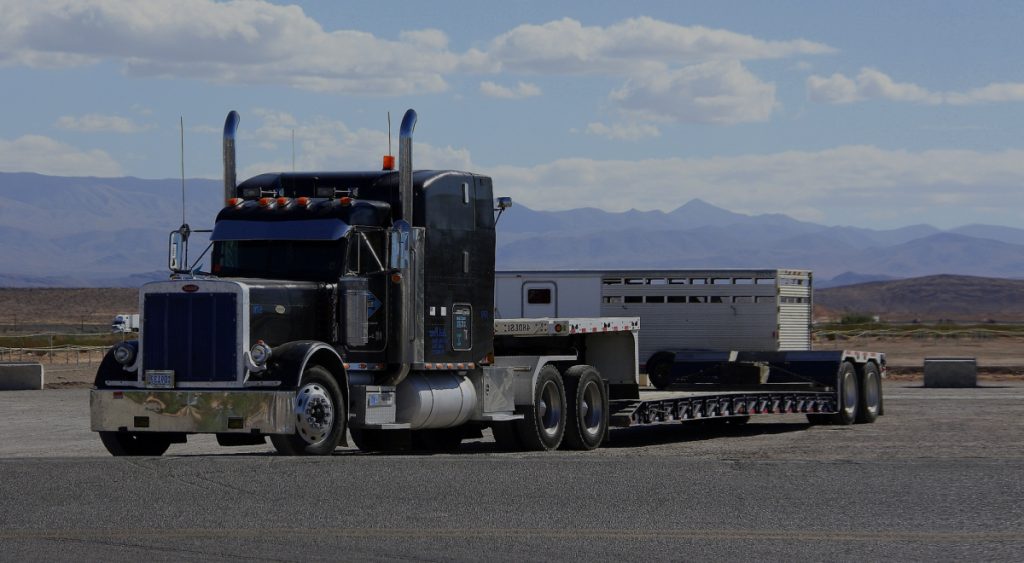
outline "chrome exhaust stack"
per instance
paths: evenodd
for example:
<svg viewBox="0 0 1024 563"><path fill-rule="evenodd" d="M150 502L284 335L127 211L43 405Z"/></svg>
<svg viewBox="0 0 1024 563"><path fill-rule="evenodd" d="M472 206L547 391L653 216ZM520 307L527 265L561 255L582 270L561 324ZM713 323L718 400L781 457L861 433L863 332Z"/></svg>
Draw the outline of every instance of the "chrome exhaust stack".
<svg viewBox="0 0 1024 563"><path fill-rule="evenodd" d="M224 124L223 141L224 190L224 201L236 197L236 162L235 137L240 119L240 115L232 109L227 116Z"/></svg>
<svg viewBox="0 0 1024 563"><path fill-rule="evenodd" d="M423 363L423 319L420 315L423 309L422 303L423 249L424 231L422 227L411 227L414 220L414 199L412 153L412 136L417 120L417 113L411 108L405 113L401 124L399 146L399 200L401 208L400 218L395 221L391 234L391 268L397 272L401 284L399 301L396 313L396 319L399 325L398 336L391 362L398 366L397 370L387 375L382 384L388 385L399 385L409 373L414 363Z"/></svg>
<svg viewBox="0 0 1024 563"><path fill-rule="evenodd" d="M414 221L413 208L413 177L412 154L412 137L417 121L417 113L412 109L408 109L402 120L400 131L399 158L399 186L402 211L401 217L410 224Z"/></svg>

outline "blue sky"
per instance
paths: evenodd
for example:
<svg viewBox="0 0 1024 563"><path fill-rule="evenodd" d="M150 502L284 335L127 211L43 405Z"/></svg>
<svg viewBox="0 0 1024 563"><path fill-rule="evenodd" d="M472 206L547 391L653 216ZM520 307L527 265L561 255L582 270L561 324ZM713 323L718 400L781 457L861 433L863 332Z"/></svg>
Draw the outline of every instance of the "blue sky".
<svg viewBox="0 0 1024 563"><path fill-rule="evenodd" d="M55 175L173 177L179 174L178 118L183 115L186 132L185 167L189 178L220 175L220 128L229 109L242 113L238 157L241 176L290 168L294 130L297 169L375 169L387 148L386 111L396 124L408 106L418 112L416 167L459 168L493 175L497 191L534 208L673 209L693 198L745 213L778 212L821 223L886 228L926 222L944 228L977 222L1018 226L1024 197L1024 5L1019 2L633 2L602 5L589 2L261 2L71 0L0 1L0 73L4 94L0 124L0 171L29 171Z"/></svg>

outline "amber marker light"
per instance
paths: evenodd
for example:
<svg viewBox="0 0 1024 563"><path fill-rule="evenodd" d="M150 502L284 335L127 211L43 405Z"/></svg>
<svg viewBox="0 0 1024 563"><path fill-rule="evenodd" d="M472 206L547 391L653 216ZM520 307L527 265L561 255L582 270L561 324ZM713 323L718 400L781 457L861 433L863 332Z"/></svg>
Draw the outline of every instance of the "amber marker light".
<svg viewBox="0 0 1024 563"><path fill-rule="evenodd" d="M288 205L290 201L290 199L286 197L278 197L276 201L278 205L283 207Z"/></svg>
<svg viewBox="0 0 1024 563"><path fill-rule="evenodd" d="M383 165L382 169L386 171L395 170L395 157L392 155L383 155Z"/></svg>
<svg viewBox="0 0 1024 563"><path fill-rule="evenodd" d="M259 205L262 207L268 207L270 206L274 203L274 199L269 197L264 197L259 200Z"/></svg>
<svg viewBox="0 0 1024 563"><path fill-rule="evenodd" d="M240 205L244 200L244 199L236 197L235 198L231 198L226 201L226 205L229 207L232 207Z"/></svg>
<svg viewBox="0 0 1024 563"><path fill-rule="evenodd" d="M296 203L301 206L304 207L308 207L310 203L310 198L304 196L296 199Z"/></svg>
<svg viewBox="0 0 1024 563"><path fill-rule="evenodd" d="M344 196L338 199L339 203L342 206L348 206L352 204L352 198L347 196Z"/></svg>

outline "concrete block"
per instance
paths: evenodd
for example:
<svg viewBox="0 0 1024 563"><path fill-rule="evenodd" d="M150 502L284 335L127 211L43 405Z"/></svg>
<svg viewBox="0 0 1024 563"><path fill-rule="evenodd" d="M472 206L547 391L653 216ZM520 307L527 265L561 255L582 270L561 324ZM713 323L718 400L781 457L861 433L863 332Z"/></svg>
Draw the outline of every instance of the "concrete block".
<svg viewBox="0 0 1024 563"><path fill-rule="evenodd" d="M40 390L44 388L44 369L41 363L27 362L0 362L0 391L23 390Z"/></svg>
<svg viewBox="0 0 1024 563"><path fill-rule="evenodd" d="M970 357L939 357L935 358L924 358L924 386L940 388L965 387L975 387L977 383L977 369L976 358Z"/></svg>

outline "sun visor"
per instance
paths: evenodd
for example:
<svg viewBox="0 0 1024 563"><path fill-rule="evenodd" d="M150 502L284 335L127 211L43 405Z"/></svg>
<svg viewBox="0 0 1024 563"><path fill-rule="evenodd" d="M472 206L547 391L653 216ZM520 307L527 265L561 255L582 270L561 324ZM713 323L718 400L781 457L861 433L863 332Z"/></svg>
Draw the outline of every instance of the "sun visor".
<svg viewBox="0 0 1024 563"><path fill-rule="evenodd" d="M344 236L350 228L348 224L338 218L324 218L286 221L221 220L216 223L211 237L213 241L245 240L337 240Z"/></svg>

